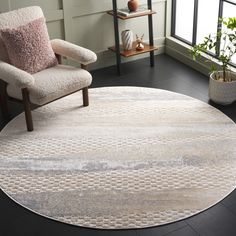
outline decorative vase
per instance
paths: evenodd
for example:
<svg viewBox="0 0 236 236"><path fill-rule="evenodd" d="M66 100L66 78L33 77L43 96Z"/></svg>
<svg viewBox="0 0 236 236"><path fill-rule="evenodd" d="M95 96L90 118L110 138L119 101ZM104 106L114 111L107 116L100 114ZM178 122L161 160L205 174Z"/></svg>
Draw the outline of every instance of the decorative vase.
<svg viewBox="0 0 236 236"><path fill-rule="evenodd" d="M133 11L137 11L139 5L138 0L129 0L128 3L128 7L131 12Z"/></svg>
<svg viewBox="0 0 236 236"><path fill-rule="evenodd" d="M216 103L224 105L230 104L235 101L236 101L236 74L232 72L231 76L232 80L231 82L224 82L217 80L213 79L215 78L215 72L214 72L210 75L209 88L209 98ZM219 75L222 77L223 72L219 72Z"/></svg>
<svg viewBox="0 0 236 236"><path fill-rule="evenodd" d="M130 30L124 30L123 32L122 30L121 37L124 51L125 50L131 50L133 45L133 32Z"/></svg>

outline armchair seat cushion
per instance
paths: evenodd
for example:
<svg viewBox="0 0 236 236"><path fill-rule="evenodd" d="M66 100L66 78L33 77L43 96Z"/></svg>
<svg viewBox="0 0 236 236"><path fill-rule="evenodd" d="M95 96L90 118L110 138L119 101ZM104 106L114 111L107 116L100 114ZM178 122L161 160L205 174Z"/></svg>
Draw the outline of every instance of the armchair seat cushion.
<svg viewBox="0 0 236 236"><path fill-rule="evenodd" d="M92 81L92 77L90 73L83 69L65 65L57 65L57 66L49 68L34 74L33 75L35 82L34 84L28 87L30 99L31 103L38 105L42 105L52 101L56 99L74 92L90 85ZM13 85L8 85L7 90L8 95L11 97L22 100L21 90Z"/></svg>

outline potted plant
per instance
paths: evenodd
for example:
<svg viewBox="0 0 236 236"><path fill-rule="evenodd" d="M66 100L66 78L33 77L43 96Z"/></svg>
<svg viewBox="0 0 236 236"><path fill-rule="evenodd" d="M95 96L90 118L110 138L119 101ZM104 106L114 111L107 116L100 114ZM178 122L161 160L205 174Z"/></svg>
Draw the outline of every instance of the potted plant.
<svg viewBox="0 0 236 236"><path fill-rule="evenodd" d="M217 34L213 35L211 34L204 38L204 42L196 45L190 50L194 60L199 56L206 52L207 59L206 61L210 63L210 68L209 93L209 98L216 103L224 105L229 104L236 101L236 73L232 71L232 67L230 65L232 61L232 57L236 54L236 17L233 17L226 20L220 19L223 27L219 30ZM219 52L219 56L217 58L211 53L212 49ZM218 42L222 42L220 48ZM220 64L217 67L216 64ZM218 63L215 62L218 61Z"/></svg>

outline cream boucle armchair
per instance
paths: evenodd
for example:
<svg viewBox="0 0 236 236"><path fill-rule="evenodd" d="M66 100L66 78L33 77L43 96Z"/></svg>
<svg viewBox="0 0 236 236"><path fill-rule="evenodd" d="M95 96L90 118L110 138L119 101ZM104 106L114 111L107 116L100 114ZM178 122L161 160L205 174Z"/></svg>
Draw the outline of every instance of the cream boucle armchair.
<svg viewBox="0 0 236 236"><path fill-rule="evenodd" d="M88 64L95 62L97 58L95 53L89 50L60 39L51 40L51 48L57 57L59 64L53 66L31 74L10 64L8 52L1 37L1 30L5 29L18 27L24 25L41 17L44 17L41 8L36 6L33 6L1 14L0 15L0 103L3 116L8 117L8 110L7 103L9 98L23 101L28 132L33 130L33 125L31 111L31 105L41 106L82 89L83 99L83 106L89 106L88 93L88 87L92 81L92 75L86 70ZM81 68L78 68L66 65L61 65L60 56L66 57L81 63Z"/></svg>

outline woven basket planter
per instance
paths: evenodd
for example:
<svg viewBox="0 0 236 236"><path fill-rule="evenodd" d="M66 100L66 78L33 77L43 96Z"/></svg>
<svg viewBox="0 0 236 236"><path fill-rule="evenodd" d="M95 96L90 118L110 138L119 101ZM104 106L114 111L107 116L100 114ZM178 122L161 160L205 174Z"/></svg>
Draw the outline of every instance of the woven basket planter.
<svg viewBox="0 0 236 236"><path fill-rule="evenodd" d="M236 102L236 74L232 72L231 79L232 77L232 81L230 82L224 82L217 80L213 79L215 78L215 72L210 75L209 88L209 98L216 103L223 105L225 105L233 103L235 100ZM218 72L218 75L222 76L223 74L223 72Z"/></svg>

